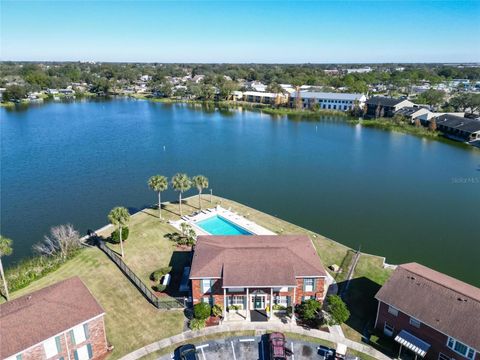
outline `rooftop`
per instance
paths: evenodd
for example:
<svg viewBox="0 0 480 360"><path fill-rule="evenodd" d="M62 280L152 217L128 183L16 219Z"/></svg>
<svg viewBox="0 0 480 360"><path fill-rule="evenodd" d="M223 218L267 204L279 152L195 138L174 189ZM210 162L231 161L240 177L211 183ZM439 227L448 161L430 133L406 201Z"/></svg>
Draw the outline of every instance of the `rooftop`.
<svg viewBox="0 0 480 360"><path fill-rule="evenodd" d="M104 313L102 308L79 277L73 277L29 294L0 305L0 337L1 341L0 354L1 359L14 355L49 338L70 329L75 326Z"/></svg>
<svg viewBox="0 0 480 360"><path fill-rule="evenodd" d="M480 131L480 121L478 120L463 117L447 114L438 117L436 120L437 125L443 125L448 127L457 129L471 133L475 132Z"/></svg>
<svg viewBox="0 0 480 360"><path fill-rule="evenodd" d="M460 341L476 349L480 349L480 300L480 289L417 263L407 263L399 266L375 296L378 300L390 305L435 329Z"/></svg>
<svg viewBox="0 0 480 360"><path fill-rule="evenodd" d="M360 100L362 97L365 98L365 94L353 93L330 93L326 92L304 91L300 91L300 97L303 98L325 99L342 100L348 100L352 101L356 100ZM295 92L290 95L292 97L296 97L297 93Z"/></svg>
<svg viewBox="0 0 480 360"><path fill-rule="evenodd" d="M376 96L372 97L367 100L367 104L374 105L387 106L392 107L406 100L404 99L399 99L386 97Z"/></svg>
<svg viewBox="0 0 480 360"><path fill-rule="evenodd" d="M279 287L284 286L296 286L295 277L319 277L327 275L320 261L317 253L309 237L304 235L263 235L261 236L199 236L195 249L191 269L190 278L223 278L223 286L230 287L271 286Z"/></svg>

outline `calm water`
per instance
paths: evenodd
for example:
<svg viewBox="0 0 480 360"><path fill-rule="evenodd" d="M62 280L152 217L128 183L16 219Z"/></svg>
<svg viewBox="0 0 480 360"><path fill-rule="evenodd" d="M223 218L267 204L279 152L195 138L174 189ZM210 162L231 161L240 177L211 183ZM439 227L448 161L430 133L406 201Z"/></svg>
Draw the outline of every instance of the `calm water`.
<svg viewBox="0 0 480 360"><path fill-rule="evenodd" d="M133 210L155 203L156 198L146 185L148 176L158 173L170 176L179 171L193 175L200 173L208 176L214 192L275 215L354 247L361 245L363 251L386 256L389 263L417 261L480 286L478 263L480 256L480 151L448 143L424 140L411 136L352 126L329 116L319 122L276 119L258 113L206 111L182 105L164 105L140 101L116 100L107 102L54 103L20 111L1 110L1 233L15 240L14 254L6 262L15 261L30 254L32 244L40 240L51 226L70 222L83 232L102 226L107 222L106 214L115 205L125 205ZM163 199L172 200L177 196L170 191Z"/></svg>

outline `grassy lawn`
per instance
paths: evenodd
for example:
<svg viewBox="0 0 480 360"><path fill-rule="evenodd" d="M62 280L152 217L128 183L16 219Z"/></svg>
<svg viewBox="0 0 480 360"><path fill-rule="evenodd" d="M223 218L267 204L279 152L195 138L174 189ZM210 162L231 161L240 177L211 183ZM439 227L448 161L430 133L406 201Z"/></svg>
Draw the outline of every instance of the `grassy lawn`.
<svg viewBox="0 0 480 360"><path fill-rule="evenodd" d="M76 257L62 266L57 270L36 281L27 287L12 294L17 297L75 275L80 276L90 290L106 311L106 323L108 340L115 348L112 355L113 360L138 348L183 331L184 319L182 311L178 310L169 311L156 309L149 303L102 251L96 248L87 248ZM178 204L165 204L162 212L165 220L159 221L158 210L147 209L131 217L129 238L124 244L125 262L147 285L151 285L149 278L151 272L161 267L174 265L171 287L178 288L181 272L185 264L189 262L189 253L178 249L164 236L176 231L167 221L179 219ZM324 265L336 264L342 266L344 272L338 275L340 282L346 274L352 258L352 251L347 247L313 232L230 200L214 196L210 204L210 195L205 195L202 204L204 208L220 205L250 219L258 224L279 234L306 234L310 236ZM387 277L389 272L382 267L383 259L379 257L362 255L349 290L350 308L353 320L343 328L349 338L359 340L362 329L371 317L372 294ZM198 210L198 196L185 199L182 212L187 215ZM99 235L107 238L113 229L109 228L101 231ZM113 250L120 252L119 245L108 244Z"/></svg>

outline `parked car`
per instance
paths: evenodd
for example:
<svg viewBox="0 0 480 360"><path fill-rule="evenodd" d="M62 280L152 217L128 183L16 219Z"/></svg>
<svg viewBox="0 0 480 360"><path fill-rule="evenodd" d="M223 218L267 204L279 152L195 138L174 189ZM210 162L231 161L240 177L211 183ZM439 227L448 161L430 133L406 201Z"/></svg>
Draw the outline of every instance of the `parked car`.
<svg viewBox="0 0 480 360"><path fill-rule="evenodd" d="M192 344L187 344L179 347L175 350L174 355L174 359L177 360L199 360L198 353L197 355L196 347Z"/></svg>
<svg viewBox="0 0 480 360"><path fill-rule="evenodd" d="M270 360L286 360L287 358L287 354L285 346L286 344L285 335L282 333L278 332L274 332L269 335L270 353Z"/></svg>
<svg viewBox="0 0 480 360"><path fill-rule="evenodd" d="M316 349L318 350L319 359L326 360L335 360L336 358L336 350L325 346L320 346Z"/></svg>

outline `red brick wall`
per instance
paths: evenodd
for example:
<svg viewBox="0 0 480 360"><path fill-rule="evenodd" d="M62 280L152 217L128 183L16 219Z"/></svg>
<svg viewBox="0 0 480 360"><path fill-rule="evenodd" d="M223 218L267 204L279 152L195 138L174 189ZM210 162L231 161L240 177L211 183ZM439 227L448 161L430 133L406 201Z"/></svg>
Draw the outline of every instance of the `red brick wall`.
<svg viewBox="0 0 480 360"><path fill-rule="evenodd" d="M92 345L93 359L96 360L105 359L107 352L107 344L105 335L105 331L103 319L103 315L93 320L88 323L89 331L89 338L84 342L74 345L70 337L69 331L60 335L61 349L61 353L55 356L53 359L57 359L62 356L63 356L65 360L68 360L67 348L65 338L68 340L68 347L70 354L70 359L74 360L74 350L79 348L89 343ZM40 344L22 353L22 360L46 360L46 357L43 344Z"/></svg>
<svg viewBox="0 0 480 360"><path fill-rule="evenodd" d="M417 337L430 344L431 346L424 359L429 360L437 360L440 352L453 359L466 359L461 356L447 347L448 336L447 336L440 332L423 323L417 328L409 323L410 317L399 310L397 317L388 312L388 305L384 303L380 302L377 319L376 328L383 333L384 326L385 322L394 327L394 331L393 338L402 330L405 330ZM475 360L480 360L480 353L476 353Z"/></svg>
<svg viewBox="0 0 480 360"><path fill-rule="evenodd" d="M206 294L202 292L201 284L201 280L192 280L192 296L194 304L200 302L204 296L213 296L216 304L221 304L223 307L223 295L222 280L218 279L214 283L211 294L209 293ZM297 279L297 284L295 304L301 303L302 296L312 296L319 300L323 300L324 294L325 278L317 278L316 283L315 292L303 292L303 279ZM280 295L285 296L290 296L293 300L294 291L292 289L287 292L280 293ZM247 291L238 293L228 292L227 290L227 295L233 295L237 294L241 295L245 295ZM268 294L270 293L270 289L262 289ZM249 292L251 293L256 289L250 289ZM275 295L279 295L276 292Z"/></svg>

